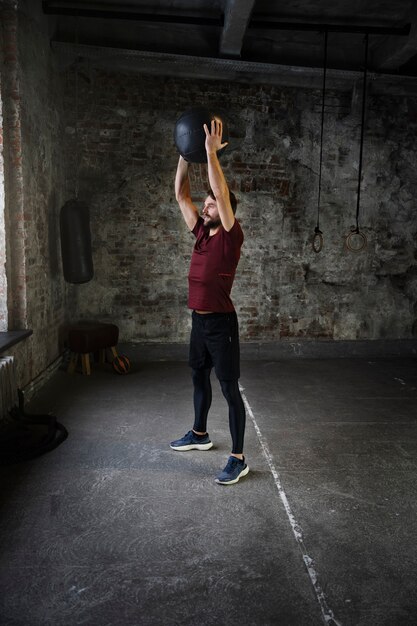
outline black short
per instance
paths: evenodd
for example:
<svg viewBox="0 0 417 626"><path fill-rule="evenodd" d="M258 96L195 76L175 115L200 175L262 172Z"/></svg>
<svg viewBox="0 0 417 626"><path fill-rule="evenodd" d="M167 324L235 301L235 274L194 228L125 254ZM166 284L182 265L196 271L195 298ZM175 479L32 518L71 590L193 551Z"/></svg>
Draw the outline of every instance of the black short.
<svg viewBox="0 0 417 626"><path fill-rule="evenodd" d="M210 368L214 366L217 378L221 380L234 380L240 378L240 355L238 322L236 312L226 313L199 314L193 311L192 316L192 327L190 340L189 365L194 369Z"/></svg>

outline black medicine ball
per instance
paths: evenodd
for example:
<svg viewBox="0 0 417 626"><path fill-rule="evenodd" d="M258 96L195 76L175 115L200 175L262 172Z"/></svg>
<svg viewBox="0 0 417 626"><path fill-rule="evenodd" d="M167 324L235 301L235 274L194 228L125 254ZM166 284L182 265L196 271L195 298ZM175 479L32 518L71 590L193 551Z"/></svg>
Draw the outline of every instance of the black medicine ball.
<svg viewBox="0 0 417 626"><path fill-rule="evenodd" d="M177 150L183 158L192 163L203 163L207 162L205 143L206 135L202 124L206 124L209 130L211 129L211 123L212 119L216 118L221 120L223 124L222 143L229 140L228 125L224 115L210 110L204 107L196 107L190 109L183 113L176 123L174 131L174 139ZM226 148L226 147L218 151L217 155L220 156Z"/></svg>

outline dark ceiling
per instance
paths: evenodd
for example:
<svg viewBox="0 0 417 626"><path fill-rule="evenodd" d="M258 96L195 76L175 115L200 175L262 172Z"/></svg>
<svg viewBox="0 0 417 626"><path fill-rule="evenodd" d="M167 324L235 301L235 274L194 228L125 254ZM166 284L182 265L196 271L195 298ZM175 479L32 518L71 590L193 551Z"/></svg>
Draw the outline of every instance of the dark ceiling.
<svg viewBox="0 0 417 626"><path fill-rule="evenodd" d="M42 4L43 11L48 17L52 45L65 63L80 57L110 66L156 74L245 81L296 84L315 87L321 79L324 57L325 34L327 30L327 63L329 79L337 86L361 78L364 68L366 34L368 33L368 73L375 81L397 89L417 90L417 3L410 0L381 1L339 0L294 1L272 0L137 0L122 2L103 0L94 2L84 1L45 0Z"/></svg>

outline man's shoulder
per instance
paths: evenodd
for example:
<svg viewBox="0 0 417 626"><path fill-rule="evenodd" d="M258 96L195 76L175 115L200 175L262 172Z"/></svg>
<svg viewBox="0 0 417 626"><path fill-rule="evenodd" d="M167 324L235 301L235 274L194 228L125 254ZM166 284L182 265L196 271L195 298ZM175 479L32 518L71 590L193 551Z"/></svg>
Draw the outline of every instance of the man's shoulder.
<svg viewBox="0 0 417 626"><path fill-rule="evenodd" d="M234 227L238 228L236 229L241 231L239 232L243 232L241 226L240 222L235 218L235 220L234 224L232 228Z"/></svg>
<svg viewBox="0 0 417 626"><path fill-rule="evenodd" d="M243 242L243 232L240 224L238 220L236 219L235 218L233 225L229 231L223 230L226 235L227 236L233 239L242 240Z"/></svg>

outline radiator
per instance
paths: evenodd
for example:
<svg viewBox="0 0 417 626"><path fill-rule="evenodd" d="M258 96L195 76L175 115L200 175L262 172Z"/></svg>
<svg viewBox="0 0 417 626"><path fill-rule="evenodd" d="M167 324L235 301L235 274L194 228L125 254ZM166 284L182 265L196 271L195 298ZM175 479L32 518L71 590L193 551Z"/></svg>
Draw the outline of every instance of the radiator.
<svg viewBox="0 0 417 626"><path fill-rule="evenodd" d="M14 361L14 357L10 356L0 357L0 423L7 420L10 416L11 409L18 406L18 395L15 372Z"/></svg>

